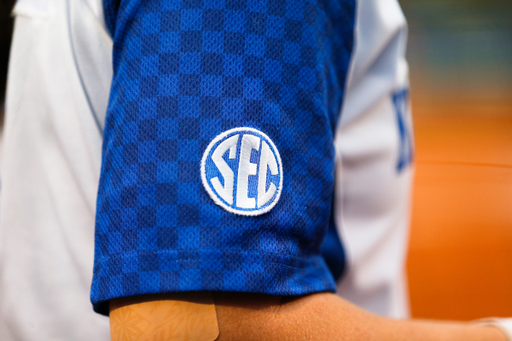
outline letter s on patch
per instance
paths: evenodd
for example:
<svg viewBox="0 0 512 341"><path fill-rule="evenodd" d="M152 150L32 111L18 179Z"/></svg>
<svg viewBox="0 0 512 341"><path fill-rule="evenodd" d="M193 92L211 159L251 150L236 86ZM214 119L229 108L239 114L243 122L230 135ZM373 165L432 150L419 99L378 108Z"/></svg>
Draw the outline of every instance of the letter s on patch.
<svg viewBox="0 0 512 341"><path fill-rule="evenodd" d="M215 203L229 212L240 215L251 216L261 215L270 211L277 203L281 194L283 183L283 171L281 157L275 145L267 135L255 129L243 127L244 128L235 128L222 133L212 140L203 155L201 163L201 176L203 185L211 198Z"/></svg>

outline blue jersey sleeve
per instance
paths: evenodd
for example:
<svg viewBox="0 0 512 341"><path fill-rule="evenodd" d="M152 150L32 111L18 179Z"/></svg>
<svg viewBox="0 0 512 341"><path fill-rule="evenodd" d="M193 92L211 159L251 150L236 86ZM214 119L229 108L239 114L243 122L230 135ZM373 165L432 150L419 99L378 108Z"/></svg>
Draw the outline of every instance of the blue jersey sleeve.
<svg viewBox="0 0 512 341"><path fill-rule="evenodd" d="M106 21L114 41L113 62L114 72L104 134L103 155L96 216L95 261L91 297L95 311L108 314L108 300L133 295L200 290L250 292L277 295L295 295L335 290L335 284L320 251L330 220L334 179L334 153L333 136L339 115L353 42L355 0L105 0Z"/></svg>

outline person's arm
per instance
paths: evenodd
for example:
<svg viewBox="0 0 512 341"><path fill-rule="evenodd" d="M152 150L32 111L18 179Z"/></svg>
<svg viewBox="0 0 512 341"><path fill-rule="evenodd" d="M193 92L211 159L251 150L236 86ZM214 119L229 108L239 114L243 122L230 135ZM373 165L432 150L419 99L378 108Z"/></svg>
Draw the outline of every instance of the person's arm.
<svg viewBox="0 0 512 341"><path fill-rule="evenodd" d="M470 323L442 322L415 320L394 320L378 316L367 312L330 293L321 293L298 297L285 297L240 293L216 293L211 293L215 307L219 333L217 341L265 341L294 340L323 341L327 340L360 341L431 341L506 341L505 335L497 328ZM144 315L144 297L116 299L110 304L117 306L138 302L129 306ZM127 335L115 316L122 311L111 308L110 317L113 341L120 339L119 334ZM174 309L175 300L165 301L169 309ZM146 338L147 341L158 340L158 335L154 334L154 338ZM196 297L200 300L204 293L195 293ZM196 310L194 319L201 318ZM125 341L139 340L124 337ZM168 323L170 327L175 322L170 319ZM208 311L198 312L207 315ZM156 298L152 296L147 302ZM187 300L192 299L189 293Z"/></svg>

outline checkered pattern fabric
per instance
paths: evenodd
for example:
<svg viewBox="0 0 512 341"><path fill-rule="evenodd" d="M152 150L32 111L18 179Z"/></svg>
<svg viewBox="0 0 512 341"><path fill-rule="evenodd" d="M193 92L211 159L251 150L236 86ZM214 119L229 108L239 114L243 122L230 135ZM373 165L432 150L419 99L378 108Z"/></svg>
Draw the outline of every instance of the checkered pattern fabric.
<svg viewBox="0 0 512 341"><path fill-rule="evenodd" d="M335 290L334 281L320 253L331 212L334 177L334 155L333 136L341 105L350 56L352 52L355 0L108 0L105 4L106 21L114 40L114 75L104 134L103 157L97 209L95 264L91 296L95 311L108 313L107 301L114 298L142 294L199 290L252 292L279 295L294 295ZM236 216L215 205L201 184L200 159L210 141L222 132L237 127L250 127L262 131L273 140L282 157L284 178L281 199L269 213L255 217Z"/></svg>

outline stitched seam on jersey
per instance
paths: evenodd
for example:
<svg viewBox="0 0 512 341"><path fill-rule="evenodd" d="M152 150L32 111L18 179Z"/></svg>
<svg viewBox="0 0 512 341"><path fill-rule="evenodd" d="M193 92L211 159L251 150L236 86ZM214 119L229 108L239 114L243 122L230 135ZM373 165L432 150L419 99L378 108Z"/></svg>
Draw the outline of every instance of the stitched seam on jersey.
<svg viewBox="0 0 512 341"><path fill-rule="evenodd" d="M167 253L190 252L208 251L223 252L228 252L234 254L243 254L259 256L264 255L271 255L285 257L290 260L294 260L305 263L308 262L309 257L305 258L276 253L268 252L254 252L239 250L234 250L218 249L211 248L207 249L189 249L170 251L172 250L164 250L142 251L130 251L118 253L111 256L101 256L99 259L100 262L108 261L116 257L129 256L133 255L138 256L142 254L163 254ZM278 262L267 260L262 260L262 263L267 263L285 266L294 269L300 269L304 267L299 266L295 267ZM182 261L195 260L200 257L182 257L170 262L178 262ZM311 254L310 257L321 257L321 254ZM97 274L99 272L96 268L93 273ZM221 261L223 262L234 263L234 261ZM162 270L155 270L158 271L164 271Z"/></svg>

